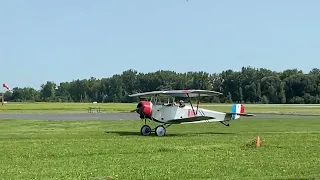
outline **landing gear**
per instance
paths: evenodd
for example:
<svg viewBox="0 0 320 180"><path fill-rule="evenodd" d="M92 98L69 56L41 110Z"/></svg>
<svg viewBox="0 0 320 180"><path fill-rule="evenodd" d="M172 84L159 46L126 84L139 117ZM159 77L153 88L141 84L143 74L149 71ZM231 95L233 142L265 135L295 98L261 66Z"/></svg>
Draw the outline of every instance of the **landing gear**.
<svg viewBox="0 0 320 180"><path fill-rule="evenodd" d="M152 130L150 126L148 125L144 125L142 126L140 131L141 135L146 136L151 134Z"/></svg>
<svg viewBox="0 0 320 180"><path fill-rule="evenodd" d="M152 133L150 132L155 132L156 136L165 136L166 134L166 128L172 125L170 124L169 123L166 127L165 124L156 126L156 128L152 129L150 126L146 124L146 118L145 120L145 124L141 127L140 131L141 135L146 136L150 135Z"/></svg>
<svg viewBox="0 0 320 180"><path fill-rule="evenodd" d="M164 136L166 134L166 130L164 126L160 125L161 126L157 126L155 129L155 134L158 136Z"/></svg>

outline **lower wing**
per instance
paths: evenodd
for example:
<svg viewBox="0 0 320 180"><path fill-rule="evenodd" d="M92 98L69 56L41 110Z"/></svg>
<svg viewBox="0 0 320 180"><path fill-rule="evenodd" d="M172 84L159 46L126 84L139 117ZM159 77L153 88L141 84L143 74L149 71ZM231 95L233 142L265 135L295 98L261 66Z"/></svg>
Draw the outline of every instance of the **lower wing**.
<svg viewBox="0 0 320 180"><path fill-rule="evenodd" d="M169 120L165 123L170 124L179 124L189 122L203 121L204 120L215 119L214 117L206 116L196 116L194 117L187 118L175 119Z"/></svg>

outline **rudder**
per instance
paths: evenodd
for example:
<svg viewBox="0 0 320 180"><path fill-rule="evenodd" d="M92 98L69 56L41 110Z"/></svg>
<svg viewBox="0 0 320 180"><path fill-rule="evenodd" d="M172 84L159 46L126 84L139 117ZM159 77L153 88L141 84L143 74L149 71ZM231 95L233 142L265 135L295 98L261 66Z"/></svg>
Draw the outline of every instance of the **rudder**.
<svg viewBox="0 0 320 180"><path fill-rule="evenodd" d="M242 104L233 104L232 107L231 113L232 111L232 115L231 119L233 120L237 120L236 119L240 118L240 115L237 114L243 114L245 109L244 110L244 105Z"/></svg>

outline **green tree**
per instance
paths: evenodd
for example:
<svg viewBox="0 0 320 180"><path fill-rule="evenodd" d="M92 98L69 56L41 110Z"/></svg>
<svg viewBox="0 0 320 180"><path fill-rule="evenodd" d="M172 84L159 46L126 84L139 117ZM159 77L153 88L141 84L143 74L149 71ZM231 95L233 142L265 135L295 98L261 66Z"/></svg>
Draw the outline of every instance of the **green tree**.
<svg viewBox="0 0 320 180"><path fill-rule="evenodd" d="M41 100L45 101L49 101L55 97L55 93L56 85L55 83L51 81L47 81L46 84L42 84L41 87L42 88L40 92L40 96Z"/></svg>
<svg viewBox="0 0 320 180"><path fill-rule="evenodd" d="M61 82L58 86L52 81L48 81L42 85L40 91L29 87L17 87L13 88L13 93L6 93L6 100L11 101L46 101L69 102L136 102L138 98L129 98L128 95L134 93L158 90L179 89L204 89L222 92L223 96L215 96L207 98L201 98L201 102L221 102L272 103L320 103L320 70L316 67L306 74L297 69L288 69L281 72L277 72L264 68L243 67L240 71L230 69L217 73L212 73L201 71L195 72L178 72L167 70L160 70L153 72L144 73L131 69L122 72L122 73L100 79L93 77L86 79L79 79L68 82Z"/></svg>

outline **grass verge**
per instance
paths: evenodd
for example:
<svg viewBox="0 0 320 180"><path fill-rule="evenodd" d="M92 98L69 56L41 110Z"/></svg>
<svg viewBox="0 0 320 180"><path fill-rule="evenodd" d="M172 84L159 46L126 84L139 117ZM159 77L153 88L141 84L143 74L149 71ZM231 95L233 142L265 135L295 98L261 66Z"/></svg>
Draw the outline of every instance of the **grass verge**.
<svg viewBox="0 0 320 180"><path fill-rule="evenodd" d="M316 119L246 119L234 121L230 127L223 126L219 123L173 125L167 129L167 137L157 137L153 135L146 137L139 136L139 132L142 122L137 120L127 121L52 121L30 120L0 120L0 160L0 177L4 179L118 179L291 179L297 179L302 178L311 179L320 177L320 156L319 152L320 126L320 121ZM262 145L259 149L253 145L257 135L262 139Z"/></svg>

